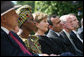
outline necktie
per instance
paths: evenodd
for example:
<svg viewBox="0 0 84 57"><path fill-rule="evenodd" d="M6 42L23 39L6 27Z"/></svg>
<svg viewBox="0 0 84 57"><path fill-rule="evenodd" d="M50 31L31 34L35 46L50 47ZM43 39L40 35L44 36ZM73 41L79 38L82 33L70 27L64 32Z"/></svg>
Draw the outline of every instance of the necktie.
<svg viewBox="0 0 84 57"><path fill-rule="evenodd" d="M83 41L80 37L78 33L76 33L77 36L79 40L83 43Z"/></svg>
<svg viewBox="0 0 84 57"><path fill-rule="evenodd" d="M21 44L19 40L18 42L18 39L14 36L13 35L10 31L9 34L13 39L14 41L15 39L15 42L19 45L21 49L24 53L25 55L26 53L32 56L32 54L24 47L22 43Z"/></svg>

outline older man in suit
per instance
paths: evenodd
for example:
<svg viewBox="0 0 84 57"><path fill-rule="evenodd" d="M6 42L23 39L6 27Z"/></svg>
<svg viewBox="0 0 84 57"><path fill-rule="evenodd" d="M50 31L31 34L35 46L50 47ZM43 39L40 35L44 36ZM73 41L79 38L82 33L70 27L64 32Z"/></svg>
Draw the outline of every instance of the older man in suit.
<svg viewBox="0 0 84 57"><path fill-rule="evenodd" d="M72 39L77 48L83 52L83 41L77 32L77 30L79 26L78 20L77 20L76 16L72 15L71 16L73 19L73 24L71 25L75 28L70 32L70 36Z"/></svg>
<svg viewBox="0 0 84 57"><path fill-rule="evenodd" d="M60 17L61 22L63 26L63 32L62 30L61 35L63 38L61 39L64 39L65 47L66 45L66 50L70 51L71 52L76 55L80 55L81 57L82 53L76 46L74 42L69 33L74 29L73 25L75 20L72 16L74 14L67 14L69 15L64 15Z"/></svg>

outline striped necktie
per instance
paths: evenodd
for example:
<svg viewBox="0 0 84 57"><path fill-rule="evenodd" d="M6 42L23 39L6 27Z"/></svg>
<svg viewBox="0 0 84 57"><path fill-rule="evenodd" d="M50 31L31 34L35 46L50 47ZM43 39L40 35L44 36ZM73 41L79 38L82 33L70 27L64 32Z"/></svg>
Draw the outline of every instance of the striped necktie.
<svg viewBox="0 0 84 57"><path fill-rule="evenodd" d="M32 54L24 47L22 43L21 44L19 40L18 42L18 40L10 31L9 34L13 39L20 47L21 49L24 53L25 55L26 53L32 56Z"/></svg>

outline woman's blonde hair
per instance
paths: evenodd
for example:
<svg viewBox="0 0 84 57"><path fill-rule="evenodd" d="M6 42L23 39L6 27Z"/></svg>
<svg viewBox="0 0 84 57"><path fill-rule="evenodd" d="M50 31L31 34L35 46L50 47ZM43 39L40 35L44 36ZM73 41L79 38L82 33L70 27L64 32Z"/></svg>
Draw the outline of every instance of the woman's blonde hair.
<svg viewBox="0 0 84 57"><path fill-rule="evenodd" d="M37 13L33 13L34 20L39 23L41 21L45 18L47 18L47 14L40 12L35 12Z"/></svg>

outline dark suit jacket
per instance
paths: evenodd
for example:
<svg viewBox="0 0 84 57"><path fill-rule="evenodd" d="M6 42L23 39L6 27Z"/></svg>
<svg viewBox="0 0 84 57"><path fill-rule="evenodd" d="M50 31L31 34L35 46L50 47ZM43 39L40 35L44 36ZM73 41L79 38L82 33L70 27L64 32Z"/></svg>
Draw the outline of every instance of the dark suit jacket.
<svg viewBox="0 0 84 57"><path fill-rule="evenodd" d="M83 46L82 42L78 39L77 35L72 31L71 30L70 36L72 39L77 48L83 52Z"/></svg>
<svg viewBox="0 0 84 57"><path fill-rule="evenodd" d="M83 30L79 35L82 40L83 40Z"/></svg>
<svg viewBox="0 0 84 57"><path fill-rule="evenodd" d="M1 29L1 56L31 56L28 54L24 54L17 43L13 40L13 38L8 35ZM20 37L16 35L16 34L12 32L15 37L25 46L25 45L21 39L19 38Z"/></svg>
<svg viewBox="0 0 84 57"><path fill-rule="evenodd" d="M49 30L48 34L47 35L48 38L51 38L53 42L55 42L55 44L57 44L58 47L61 47L59 48L59 51L61 51L62 54L63 52L70 52L66 46L68 46L69 45L70 46L70 44L69 43L71 42L67 41L67 39L64 38L67 38L67 36L65 36L64 37L60 35L59 37L54 31L51 30ZM63 35L65 34L63 33ZM70 48L72 48L71 46ZM68 42L69 42L69 43ZM67 43L68 43L68 44ZM72 52L73 52L73 51Z"/></svg>
<svg viewBox="0 0 84 57"><path fill-rule="evenodd" d="M47 37L51 38L55 38L59 36L54 32L55 31L49 30L49 33L48 31Z"/></svg>
<svg viewBox="0 0 84 57"><path fill-rule="evenodd" d="M54 38L49 38L46 36L39 36L39 42L41 46L41 49L43 53L52 54L60 54L64 52L63 49L64 51L63 47L63 45L62 41L57 38L56 39ZM55 43L55 41L56 41L56 42Z"/></svg>
<svg viewBox="0 0 84 57"><path fill-rule="evenodd" d="M66 48L65 49L66 53L68 51L74 54L74 55L78 55L81 56L82 54L76 51L70 41L66 35L64 31L63 31L59 34L61 35L61 39L65 40L64 41L64 45Z"/></svg>

